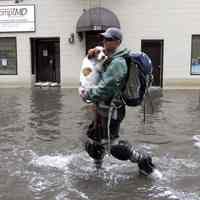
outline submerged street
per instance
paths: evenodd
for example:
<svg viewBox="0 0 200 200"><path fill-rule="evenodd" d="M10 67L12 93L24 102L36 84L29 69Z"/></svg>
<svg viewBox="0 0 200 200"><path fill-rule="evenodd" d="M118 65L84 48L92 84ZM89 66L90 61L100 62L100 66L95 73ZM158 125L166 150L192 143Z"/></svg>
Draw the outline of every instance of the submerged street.
<svg viewBox="0 0 200 200"><path fill-rule="evenodd" d="M146 123L143 122L143 107L127 108L127 114L121 128L121 138L129 140L133 144L149 152L153 157L154 162L163 177L143 177L138 174L137 164L119 161L112 157L106 156L102 170L96 171L90 158L85 152L83 146L85 126L89 123L91 110L89 106L84 104L79 97L76 89L44 88L22 89L5 89L1 88L0 94L0 200L115 200L171 200L200 200L199 182L200 178L200 108L200 92L196 90L176 90L154 91L152 99L153 109L150 102L147 102L146 115Z"/></svg>

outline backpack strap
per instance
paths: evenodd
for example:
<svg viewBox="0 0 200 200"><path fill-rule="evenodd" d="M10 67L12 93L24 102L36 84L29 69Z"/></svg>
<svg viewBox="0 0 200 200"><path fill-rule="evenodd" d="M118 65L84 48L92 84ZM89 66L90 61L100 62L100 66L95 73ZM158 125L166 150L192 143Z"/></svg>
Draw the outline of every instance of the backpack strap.
<svg viewBox="0 0 200 200"><path fill-rule="evenodd" d="M127 68L127 72L125 80L124 87L122 88L122 92L125 90L127 81L128 81L129 76L130 72L130 67L129 67L131 63L131 59L130 58L129 53L126 54L121 57L124 58L126 62Z"/></svg>

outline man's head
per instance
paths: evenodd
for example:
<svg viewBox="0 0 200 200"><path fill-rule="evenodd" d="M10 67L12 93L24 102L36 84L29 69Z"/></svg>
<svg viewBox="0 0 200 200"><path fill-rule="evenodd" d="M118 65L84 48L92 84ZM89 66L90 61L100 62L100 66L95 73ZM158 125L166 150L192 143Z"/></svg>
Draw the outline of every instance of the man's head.
<svg viewBox="0 0 200 200"><path fill-rule="evenodd" d="M104 33L101 33L101 37L102 35L104 40L103 39L105 49L108 51L113 51L120 46L122 39L122 33L120 29L119 28L111 27L112 28L108 28Z"/></svg>

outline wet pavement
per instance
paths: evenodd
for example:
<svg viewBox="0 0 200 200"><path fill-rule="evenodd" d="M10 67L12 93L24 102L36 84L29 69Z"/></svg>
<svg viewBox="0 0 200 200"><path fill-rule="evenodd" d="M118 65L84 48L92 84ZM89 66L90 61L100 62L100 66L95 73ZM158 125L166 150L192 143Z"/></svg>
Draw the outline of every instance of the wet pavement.
<svg viewBox="0 0 200 200"><path fill-rule="evenodd" d="M77 91L72 89L45 88L23 89L0 89L0 200L108 200L171 200L200 200L200 123L200 92L196 90L174 90L154 92L153 99L153 109L148 101L146 111L146 123L143 122L143 107L128 108L126 118L121 125L121 139L127 139L138 147L148 151L152 156L158 170L162 173L162 177L143 177L139 175L137 165L130 162L119 161L112 157L106 156L102 170L97 172L93 166L93 162L84 151L83 145L84 137L84 128L91 117L88 113L91 109L83 103L78 96Z"/></svg>

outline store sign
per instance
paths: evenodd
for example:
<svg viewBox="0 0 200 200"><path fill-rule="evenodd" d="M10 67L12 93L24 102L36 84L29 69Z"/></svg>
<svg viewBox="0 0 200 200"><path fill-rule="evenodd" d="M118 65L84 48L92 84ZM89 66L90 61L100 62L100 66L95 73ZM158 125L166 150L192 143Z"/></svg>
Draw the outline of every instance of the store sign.
<svg viewBox="0 0 200 200"><path fill-rule="evenodd" d="M20 5L18 6L0 6L0 32L31 32L35 31L35 6L33 5Z"/></svg>

